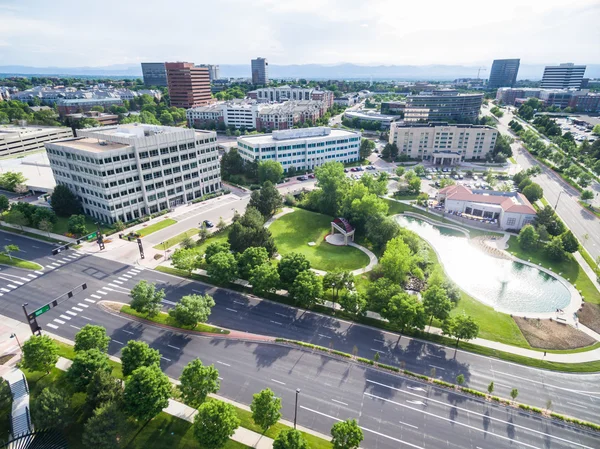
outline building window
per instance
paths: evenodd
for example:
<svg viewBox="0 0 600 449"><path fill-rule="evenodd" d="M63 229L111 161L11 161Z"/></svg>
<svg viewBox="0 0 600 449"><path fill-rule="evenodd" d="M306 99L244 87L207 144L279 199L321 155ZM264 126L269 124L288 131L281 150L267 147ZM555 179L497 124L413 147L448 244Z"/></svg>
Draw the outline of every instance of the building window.
<svg viewBox="0 0 600 449"><path fill-rule="evenodd" d="M516 223L516 218L508 218L506 223L508 227L509 226L514 226Z"/></svg>

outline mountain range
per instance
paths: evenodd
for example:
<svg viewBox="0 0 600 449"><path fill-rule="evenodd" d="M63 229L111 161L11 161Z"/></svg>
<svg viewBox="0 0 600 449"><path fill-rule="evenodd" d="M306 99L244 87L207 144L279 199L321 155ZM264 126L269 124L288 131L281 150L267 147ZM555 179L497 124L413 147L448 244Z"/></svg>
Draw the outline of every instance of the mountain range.
<svg viewBox="0 0 600 449"><path fill-rule="evenodd" d="M442 81L460 78L477 78L479 66L451 65L380 65L376 66L345 63L334 65L312 64L282 65L269 64L269 76L273 79L294 79L298 78L313 79L382 80L410 81L421 80ZM77 76L90 77L141 77L141 65L121 64L98 67L36 67L13 65L0 66L0 74L5 75ZM250 64L220 64L221 77L243 78L250 77ZM518 75L519 79L540 80L543 73L544 64L521 64ZM600 78L600 64L589 64L585 76L589 78ZM485 78L489 77L489 68L480 71L479 78Z"/></svg>

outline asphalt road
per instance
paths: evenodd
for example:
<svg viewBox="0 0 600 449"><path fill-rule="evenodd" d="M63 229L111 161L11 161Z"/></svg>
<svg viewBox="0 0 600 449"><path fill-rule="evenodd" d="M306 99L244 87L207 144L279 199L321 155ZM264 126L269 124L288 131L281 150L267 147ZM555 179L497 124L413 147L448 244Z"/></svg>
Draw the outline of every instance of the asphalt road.
<svg viewBox="0 0 600 449"><path fill-rule="evenodd" d="M184 293L209 291L217 301L210 322L238 329L294 337L302 336L322 344L332 340L337 349L360 343L359 353L366 355L368 345L383 350L382 362L401 355L411 370L413 357L417 368L431 362L452 376L459 371L466 375L469 385L473 385L474 373L470 365L477 364L476 370L485 370L488 365L503 371L493 378L500 384L505 375L527 375L520 391L524 400L529 386L536 381L532 370L519 371L518 367L479 357L468 361L465 353L445 353L445 349L402 338L401 349L392 348L396 339L382 333L314 314L304 313L265 301L250 300L238 294L95 257L68 251L56 257L38 257L38 262L55 267L34 278L21 270L3 269L0 273L6 277L20 277L21 285L0 297L0 313L23 321L21 302L28 301L30 311L84 282L89 287L38 318L44 330L72 339L80 328L89 323L103 325L112 339L108 352L117 355L129 339L144 340L162 353L162 369L171 377L178 377L186 363L197 357L217 367L222 377L220 395L249 405L254 393L266 387L273 389L282 399L284 418L293 419L296 389L300 387L299 424L327 434L337 419L357 418L365 433L363 447L370 448L456 448L561 447L595 448L600 444L598 435L494 405L418 382L332 358L323 354L313 353L278 345L185 335L132 321L123 316L106 313L96 305L101 299L128 302L128 290L143 278L154 281L167 291L167 301L173 302ZM568 376L554 386L533 387L532 395L550 391L555 396L557 407L572 376ZM584 395L573 400L588 404L591 410L600 399L600 391L596 397ZM579 388L594 387L594 380L587 375L586 380L577 382ZM33 242L24 240L17 243L25 247ZM381 342L372 341L373 335L382 338Z"/></svg>

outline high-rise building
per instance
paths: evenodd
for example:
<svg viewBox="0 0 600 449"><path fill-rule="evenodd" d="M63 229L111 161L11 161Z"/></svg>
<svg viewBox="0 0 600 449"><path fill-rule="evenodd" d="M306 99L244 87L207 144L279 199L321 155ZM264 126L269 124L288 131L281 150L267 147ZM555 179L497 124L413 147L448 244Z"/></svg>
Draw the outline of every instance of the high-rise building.
<svg viewBox="0 0 600 449"><path fill-rule="evenodd" d="M484 95L483 93L471 94L460 94L454 90L441 90L428 93L422 93L419 95L408 95L405 113L405 121L409 122L420 121L454 121L460 123L472 123L478 118Z"/></svg>
<svg viewBox="0 0 600 449"><path fill-rule="evenodd" d="M198 131L176 127L134 124L77 130L78 137L45 144L56 185L66 185L81 200L85 213L105 223L112 223L118 220L125 222L188 202L221 189L220 167L215 131Z"/></svg>
<svg viewBox="0 0 600 449"><path fill-rule="evenodd" d="M501 87L514 87L516 81L520 63L520 59L500 59L493 61L488 84L488 88L493 89Z"/></svg>
<svg viewBox="0 0 600 449"><path fill-rule="evenodd" d="M211 96L209 68L196 66L192 63L182 62L173 62L171 63L166 63L167 76L170 100L170 105L181 108L190 108L208 104L214 101Z"/></svg>
<svg viewBox="0 0 600 449"><path fill-rule="evenodd" d="M268 68L268 63L266 58L260 58L252 59L251 61L252 83L256 85L266 85L269 83Z"/></svg>
<svg viewBox="0 0 600 449"><path fill-rule="evenodd" d="M582 85L586 67L585 65L575 65L572 63L563 63L557 66L547 66L546 65L541 83L541 87L547 89L560 89L571 88L580 89Z"/></svg>
<svg viewBox="0 0 600 449"><path fill-rule="evenodd" d="M141 63L142 71L145 86L158 86L167 87L167 76L165 67L165 63Z"/></svg>
<svg viewBox="0 0 600 449"><path fill-rule="evenodd" d="M203 67L208 69L209 73L210 81L213 82L218 79L220 79L220 65L202 64L198 67Z"/></svg>

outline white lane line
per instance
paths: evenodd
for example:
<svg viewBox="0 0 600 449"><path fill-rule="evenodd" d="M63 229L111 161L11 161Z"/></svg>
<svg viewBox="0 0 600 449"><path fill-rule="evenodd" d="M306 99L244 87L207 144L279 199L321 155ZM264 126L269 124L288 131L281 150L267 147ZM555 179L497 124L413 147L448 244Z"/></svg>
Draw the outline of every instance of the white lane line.
<svg viewBox="0 0 600 449"><path fill-rule="evenodd" d="M65 321L60 320L58 319L54 319L53 321L58 323L61 324L65 324Z"/></svg>
<svg viewBox="0 0 600 449"><path fill-rule="evenodd" d="M77 316L77 313L70 311L66 311L66 313L73 316Z"/></svg>
<svg viewBox="0 0 600 449"><path fill-rule="evenodd" d="M131 279L132 277L132 276L125 274L123 274L122 277L127 279ZM120 277L119 279L121 279Z"/></svg>
<svg viewBox="0 0 600 449"><path fill-rule="evenodd" d="M567 401L567 404L569 404L573 406L585 409L586 409L588 408L582 405L570 402Z"/></svg>
<svg viewBox="0 0 600 449"><path fill-rule="evenodd" d="M166 358L162 356L161 355L161 359L166 360L166 361L171 362L171 359Z"/></svg>
<svg viewBox="0 0 600 449"><path fill-rule="evenodd" d="M272 379L270 380L274 382L282 385L286 385L285 383L274 379Z"/></svg>
<svg viewBox="0 0 600 449"><path fill-rule="evenodd" d="M324 328L336 331L338 330L338 328L331 326L327 325L323 325L325 326L321 326Z"/></svg>
<svg viewBox="0 0 600 449"><path fill-rule="evenodd" d="M63 314L62 315L61 313L60 318L68 320L71 320L71 317L67 316Z"/></svg>
<svg viewBox="0 0 600 449"><path fill-rule="evenodd" d="M29 277L33 278L37 278L37 276L32 274L28 274Z"/></svg>
<svg viewBox="0 0 600 449"><path fill-rule="evenodd" d="M131 270L126 273L133 276L139 273L132 270Z"/></svg>
<svg viewBox="0 0 600 449"><path fill-rule="evenodd" d="M5 292L10 292L10 289L2 288L0 288L0 290L4 291Z"/></svg>
<svg viewBox="0 0 600 449"><path fill-rule="evenodd" d="M123 277L119 277L117 278L122 281L126 281L129 280Z"/></svg>
<svg viewBox="0 0 600 449"><path fill-rule="evenodd" d="M97 299L101 299L101 296L95 295L96 294L91 294L90 296Z"/></svg>
<svg viewBox="0 0 600 449"><path fill-rule="evenodd" d="M229 367L231 366L230 364L219 361L216 362L218 363L225 366Z"/></svg>
<svg viewBox="0 0 600 449"><path fill-rule="evenodd" d="M71 308L77 312L81 312L84 310L76 307L73 307Z"/></svg>
<svg viewBox="0 0 600 449"><path fill-rule="evenodd" d="M279 316L281 316L285 318L288 318L288 315L276 312L275 314Z"/></svg>
<svg viewBox="0 0 600 449"><path fill-rule="evenodd" d="M348 404L337 400L335 399L331 399L332 401L345 406L348 406Z"/></svg>
<svg viewBox="0 0 600 449"><path fill-rule="evenodd" d="M282 325L282 323L276 321L270 320L271 323L279 325Z"/></svg>
<svg viewBox="0 0 600 449"><path fill-rule="evenodd" d="M46 268L53 269L56 267L50 265L46 265Z"/></svg>
<svg viewBox="0 0 600 449"><path fill-rule="evenodd" d="M98 291L95 292L98 293L99 293L103 295L107 295L109 293L102 290L98 290Z"/></svg>
<svg viewBox="0 0 600 449"><path fill-rule="evenodd" d="M226 308L226 310L237 313L237 310L229 308Z"/></svg>
<svg viewBox="0 0 600 449"><path fill-rule="evenodd" d="M91 303L94 303L97 302L88 298L85 298L84 300Z"/></svg>
<svg viewBox="0 0 600 449"><path fill-rule="evenodd" d="M123 282L122 281L114 280L113 282L116 284L123 285Z"/></svg>
<svg viewBox="0 0 600 449"><path fill-rule="evenodd" d="M324 335L319 333L318 336L322 337L323 338L331 339L331 337L329 336Z"/></svg>
<svg viewBox="0 0 600 449"><path fill-rule="evenodd" d="M131 270L127 272L130 273L139 274L141 271L134 269Z"/></svg>
<svg viewBox="0 0 600 449"><path fill-rule="evenodd" d="M45 274L41 271L34 271L34 273L41 275Z"/></svg>
<svg viewBox="0 0 600 449"><path fill-rule="evenodd" d="M492 369L490 370L492 372L507 376L516 378L537 384L541 384L545 386L571 392L574 393L583 395L587 397L592 395L596 395L597 393L583 391L566 388L554 385L544 382L542 382L519 376L507 373L502 372Z"/></svg>
<svg viewBox="0 0 600 449"><path fill-rule="evenodd" d="M81 318L83 318L89 321L92 321L92 319L82 315Z"/></svg>
<svg viewBox="0 0 600 449"><path fill-rule="evenodd" d="M407 388L414 391L418 391L425 392L426 390L420 387L417 387L407 386Z"/></svg>
<svg viewBox="0 0 600 449"><path fill-rule="evenodd" d="M167 346L174 349L179 350L181 350L181 348L168 344Z"/></svg>
<svg viewBox="0 0 600 449"><path fill-rule="evenodd" d="M130 331L124 330L122 331L128 334L133 335L134 333Z"/></svg>
<svg viewBox="0 0 600 449"><path fill-rule="evenodd" d="M242 301L234 300L233 302L237 304L246 305L246 303Z"/></svg>
<svg viewBox="0 0 600 449"><path fill-rule="evenodd" d="M38 246L32 245L33 248L40 249Z"/></svg>
<svg viewBox="0 0 600 449"><path fill-rule="evenodd" d="M383 352L382 350L370 348L371 351L378 352L378 353Z"/></svg>
<svg viewBox="0 0 600 449"><path fill-rule="evenodd" d="M172 305L176 305L177 303L167 300L164 300L163 298L162 302L166 304Z"/></svg>
<svg viewBox="0 0 600 449"><path fill-rule="evenodd" d="M47 326L52 328L54 329L58 329L59 327L50 323L48 323Z"/></svg>
<svg viewBox="0 0 600 449"><path fill-rule="evenodd" d="M374 341L380 343L385 344L385 341L376 339L374 339Z"/></svg>
<svg viewBox="0 0 600 449"><path fill-rule="evenodd" d="M224 379L222 377L218 377L218 379L222 381ZM16 348L16 347L15 346L15 348Z"/></svg>
<svg viewBox="0 0 600 449"><path fill-rule="evenodd" d="M401 421L398 422L402 425L408 426L415 429L418 429L418 427L411 424L406 423Z"/></svg>
<svg viewBox="0 0 600 449"><path fill-rule="evenodd" d="M437 369L443 370L445 371L446 369L445 368L430 364L427 366L430 366Z"/></svg>
<svg viewBox="0 0 600 449"><path fill-rule="evenodd" d="M7 284L7 286L13 288L17 288L17 286L12 284Z"/></svg>
<svg viewBox="0 0 600 449"><path fill-rule="evenodd" d="M76 329L81 330L81 328L73 325L70 325L70 327L72 327Z"/></svg>
<svg viewBox="0 0 600 449"><path fill-rule="evenodd" d="M76 304L81 307L88 308L89 306L85 304L81 303Z"/></svg>
<svg viewBox="0 0 600 449"><path fill-rule="evenodd" d="M425 354L428 356L432 357L441 358L439 359L443 358L443 357L439 355L429 354Z"/></svg>
<svg viewBox="0 0 600 449"><path fill-rule="evenodd" d="M124 345L124 343L116 340L112 339L112 341L118 344L123 345Z"/></svg>

